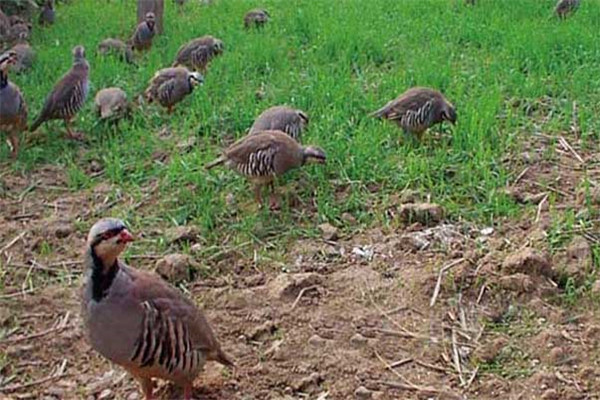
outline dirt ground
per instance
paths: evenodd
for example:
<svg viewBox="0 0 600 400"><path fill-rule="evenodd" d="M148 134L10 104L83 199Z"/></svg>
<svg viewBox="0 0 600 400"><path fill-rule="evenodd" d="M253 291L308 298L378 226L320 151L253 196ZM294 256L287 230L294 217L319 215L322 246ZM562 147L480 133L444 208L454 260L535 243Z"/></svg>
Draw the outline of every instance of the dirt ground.
<svg viewBox="0 0 600 400"><path fill-rule="evenodd" d="M524 206L524 214L517 219L505 219L493 227L443 220L435 207L424 220L418 212L411 223L402 221L410 212L411 193L398 195L397 202L384 211L390 220L389 226L344 235L326 226L323 240L300 240L289 249L284 271L264 273L253 267L253 260L230 256L213 262L230 266L219 277L199 278L189 285L190 295L205 309L224 348L238 363L233 371L211 363L195 383L196 398L213 399L600 399L600 321L596 303L586 298L570 307L564 306L564 276L577 283L593 268L592 246L598 244L597 221L588 228L576 228L564 245L549 249L555 218L567 209L585 209L580 187L584 178L599 181L600 158L573 145L571 152L565 144L539 135L533 137L526 152L508 160L516 172L507 192ZM65 178L63 171L46 165L30 176L15 176L4 166L0 179L0 251L3 288L0 300L0 399L140 399L138 385L121 370L99 357L86 342L79 315L78 291L82 269L80 261L87 229L112 204L105 200L110 187L101 182L93 190L74 193L64 189ZM160 382L158 398L179 398L179 389ZM137 257L128 261L135 267L152 268L156 260ZM592 187L591 202L600 201L599 189ZM139 213L152 212L141 204ZM554 152L550 162L543 154ZM148 199L155 192L148 187Z"/></svg>

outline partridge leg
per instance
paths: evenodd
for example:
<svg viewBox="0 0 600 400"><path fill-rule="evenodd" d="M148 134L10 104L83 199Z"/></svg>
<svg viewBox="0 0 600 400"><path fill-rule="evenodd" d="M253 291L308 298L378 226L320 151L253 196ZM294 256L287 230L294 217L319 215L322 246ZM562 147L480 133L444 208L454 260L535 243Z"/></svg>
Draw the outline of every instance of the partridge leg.
<svg viewBox="0 0 600 400"><path fill-rule="evenodd" d="M184 400L192 400L193 392L193 387L190 383L190 385L186 385L184 388Z"/></svg>
<svg viewBox="0 0 600 400"><path fill-rule="evenodd" d="M71 125L71 121L69 120L65 120L65 125L67 132L68 137L73 140L83 140L83 133L79 132L73 132L70 125Z"/></svg>
<svg viewBox="0 0 600 400"><path fill-rule="evenodd" d="M167 112L169 115L172 114L173 110L173 107L172 106L168 106L167 111Z"/></svg>
<svg viewBox="0 0 600 400"><path fill-rule="evenodd" d="M16 159L18 152L19 146L19 142L18 137L16 132L13 131L9 133L9 135L8 139L10 144L11 150L11 158Z"/></svg>
<svg viewBox="0 0 600 400"><path fill-rule="evenodd" d="M258 184L256 184L254 188L255 199L260 206L262 206L263 202L262 201L262 193L261 195L262 186Z"/></svg>
<svg viewBox="0 0 600 400"><path fill-rule="evenodd" d="M271 210L276 210L280 209L280 202L278 197L275 192L274 182L270 182L269 184L270 194L270 201L269 205Z"/></svg>
<svg viewBox="0 0 600 400"><path fill-rule="evenodd" d="M140 384L145 400L154 400L153 393L154 385L153 381L149 378L145 378L137 377L136 378Z"/></svg>

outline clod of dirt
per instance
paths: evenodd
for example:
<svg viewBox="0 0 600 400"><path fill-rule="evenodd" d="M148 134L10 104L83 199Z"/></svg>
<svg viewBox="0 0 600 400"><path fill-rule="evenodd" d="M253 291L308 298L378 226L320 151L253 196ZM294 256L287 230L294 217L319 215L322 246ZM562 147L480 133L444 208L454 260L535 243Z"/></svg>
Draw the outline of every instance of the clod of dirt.
<svg viewBox="0 0 600 400"><path fill-rule="evenodd" d="M351 337L350 341L351 345L355 348L361 348L365 346L368 342L368 338L367 338L359 333L356 333Z"/></svg>
<svg viewBox="0 0 600 400"><path fill-rule="evenodd" d="M157 261L155 269L158 274L166 280L174 284L184 281L191 281L193 278L193 273L196 267L195 263L190 256L183 254L174 253L176 254L170 254Z"/></svg>
<svg viewBox="0 0 600 400"><path fill-rule="evenodd" d="M591 293L597 296L600 295L600 279L598 280L596 280L592 285L591 289Z"/></svg>
<svg viewBox="0 0 600 400"><path fill-rule="evenodd" d="M347 212L344 212L341 216L342 221L343 221L349 225L353 225L357 223L357 219L351 214Z"/></svg>
<svg viewBox="0 0 600 400"><path fill-rule="evenodd" d="M591 343L595 343L600 342L600 325L591 325L585 330L584 335L585 339Z"/></svg>
<svg viewBox="0 0 600 400"><path fill-rule="evenodd" d="M46 225L45 231L48 236L55 236L56 238L63 239L71 235L75 231L75 227L71 222L58 220L50 223L51 224Z"/></svg>
<svg viewBox="0 0 600 400"><path fill-rule="evenodd" d="M489 363L495 360L508 343L507 339L503 337L499 337L488 343L480 345L474 352L474 357L482 362Z"/></svg>
<svg viewBox="0 0 600 400"><path fill-rule="evenodd" d="M554 389L548 389L542 394L541 399L544 400L559 400L560 398L558 391Z"/></svg>
<svg viewBox="0 0 600 400"><path fill-rule="evenodd" d="M274 334L278 330L278 326L272 321L268 321L260 325L255 327L248 331L245 336L248 341L252 341L259 342L264 341Z"/></svg>
<svg viewBox="0 0 600 400"><path fill-rule="evenodd" d="M552 364L553 365L558 365L562 363L567 357L568 353L565 348L556 346L558 347L553 347L548 353L546 357L548 363Z"/></svg>
<svg viewBox="0 0 600 400"><path fill-rule="evenodd" d="M169 244L194 243L198 240L198 229L193 226L177 226L167 229L165 232L165 236Z"/></svg>
<svg viewBox="0 0 600 400"><path fill-rule="evenodd" d="M318 226L321 232L322 236L323 239L326 240L331 241L335 241L339 238L338 233L338 229L330 224L328 223L323 223Z"/></svg>
<svg viewBox="0 0 600 400"><path fill-rule="evenodd" d="M314 347L323 347L326 345L327 341L327 340L315 334L310 337L308 341L309 345L313 346Z"/></svg>
<svg viewBox="0 0 600 400"><path fill-rule="evenodd" d="M505 290L514 291L518 293L529 293L534 291L535 287L533 280L527 275L522 273L517 273L512 275L500 277L498 281L499 286Z"/></svg>
<svg viewBox="0 0 600 400"><path fill-rule="evenodd" d="M564 268L563 272L568 276L573 278L579 282L583 281L587 272L589 271L593 263L591 247L586 239L580 236L575 236L567 247L566 254L566 258L564 261Z"/></svg>
<svg viewBox="0 0 600 400"><path fill-rule="evenodd" d="M356 399L363 400L371 399L374 393L363 386L359 386L355 391L354 394L356 398Z"/></svg>
<svg viewBox="0 0 600 400"><path fill-rule="evenodd" d="M401 205L399 212L399 216L402 221L410 223L418 222L424 225L433 225L439 223L443 218L443 208L439 205L432 203L409 203Z"/></svg>
<svg viewBox="0 0 600 400"><path fill-rule="evenodd" d="M324 380L324 378L319 374L315 372L309 376L301 379L295 382L292 386L293 390L297 392L302 392L311 394L319 390L319 387Z"/></svg>
<svg viewBox="0 0 600 400"><path fill-rule="evenodd" d="M547 256L531 248L526 248L508 256L503 263L502 268L505 272L512 273L522 273L535 276L553 277L554 275L551 264Z"/></svg>
<svg viewBox="0 0 600 400"><path fill-rule="evenodd" d="M295 299L302 289L312 286L321 284L322 280L322 276L315 273L299 273L297 274L281 274L278 276L268 284L268 290L271 296L279 299L286 300Z"/></svg>

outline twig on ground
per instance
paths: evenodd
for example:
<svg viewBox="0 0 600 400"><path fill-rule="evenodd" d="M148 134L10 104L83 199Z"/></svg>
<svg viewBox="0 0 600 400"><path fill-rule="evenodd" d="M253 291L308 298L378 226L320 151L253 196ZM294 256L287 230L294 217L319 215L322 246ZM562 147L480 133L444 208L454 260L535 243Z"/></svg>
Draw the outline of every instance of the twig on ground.
<svg viewBox="0 0 600 400"><path fill-rule="evenodd" d="M547 200L549 196L549 194L546 194L543 198L538 205L537 210L535 221L535 223L538 223L541 217L541 212L542 214L543 207Z"/></svg>
<svg viewBox="0 0 600 400"><path fill-rule="evenodd" d="M443 275L445 272L466 260L464 259L466 258L460 258L458 259L453 261L447 265L441 268L439 272L438 277L432 298L431 297L430 307L433 307L439 294L441 286Z"/></svg>
<svg viewBox="0 0 600 400"><path fill-rule="evenodd" d="M453 328L452 333L452 353L454 365L455 368L462 386L466 386L466 383L462 374L462 369L460 361L460 357L456 341L456 332Z"/></svg>
<svg viewBox="0 0 600 400"><path fill-rule="evenodd" d="M585 164L585 162L583 159L574 149L563 136L559 136L559 142L563 148L571 153L581 164Z"/></svg>
<svg viewBox="0 0 600 400"><path fill-rule="evenodd" d="M309 286L302 289L300 291L291 307L289 311L293 311L301 299L304 294L310 290L313 290L318 288L318 285L311 285L313 286Z"/></svg>
<svg viewBox="0 0 600 400"><path fill-rule="evenodd" d="M4 253L13 246L27 234L27 231L25 230L18 235L14 238L8 243L0 249L0 254Z"/></svg>
<svg viewBox="0 0 600 400"><path fill-rule="evenodd" d="M468 381L465 387L465 391L466 390L471 386L475 379L479 370L479 366L477 366L474 371L473 371L471 376Z"/></svg>
<svg viewBox="0 0 600 400"><path fill-rule="evenodd" d="M524 176L529 170L530 168L530 166L528 166L516 177L512 184L513 186L517 184Z"/></svg>

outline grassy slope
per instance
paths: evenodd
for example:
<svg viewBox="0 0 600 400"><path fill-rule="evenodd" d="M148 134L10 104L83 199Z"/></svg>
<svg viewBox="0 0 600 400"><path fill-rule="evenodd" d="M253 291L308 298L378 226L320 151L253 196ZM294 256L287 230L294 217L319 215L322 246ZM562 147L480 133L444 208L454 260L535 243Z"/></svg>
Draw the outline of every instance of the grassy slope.
<svg viewBox="0 0 600 400"><path fill-rule="evenodd" d="M158 68L169 65L180 44L194 37L210 33L224 40L227 52L212 63L205 85L182 103L174 117L152 108L121 125L119 132L95 124L90 100L77 123L88 135L87 151L82 155L80 145L64 140L61 123L53 123L39 130L44 133L23 151L13 168L30 172L45 163L59 164L67 169L73 189L85 188L105 179L133 193L156 177L162 182L160 201L152 216L141 218L117 208L113 213L127 218L137 228L158 223L197 223L212 244L233 233L234 243L274 234L291 237L314 233L315 222L334 221L349 210L365 225L384 218L380 212L371 210L371 204L384 204L389 195L408 187L432 194L433 200L446 206L453 218L481 218L490 221L499 216L514 215L518 210L502 192L511 172L502 161L508 152L518 151L525 137L535 131L552 134L569 128L573 99L579 103L580 124L590 146L597 143L600 78L600 44L597 39L599 3L587 1L575 18L562 24L550 18L553 1L510 1L482 0L478 8L465 7L462 1L426 0L421 1L357 0L266 1L222 0L207 8L191 0L181 16L167 0L166 34L157 40L152 52L142 58L138 69L94 55L96 46L104 37L125 37L135 24L135 1L80 0L59 7L57 25L47 30L36 29L33 40L39 57L32 73L12 78L22 88L33 116L39 112L47 92L71 62L70 49L77 44L86 45L91 66L92 94L104 87L119 85L134 98ZM260 110L284 102L307 110L312 120L304 141L325 147L330 160L326 168L312 167L288 175L287 183L301 177L301 197L306 203L314 191L319 216L285 210L274 218L266 212L255 213L248 184L229 171L205 172L201 165L214 157L227 141L242 136ZM371 119L366 115L414 84L439 88L458 108L459 124L440 139L430 135L422 146L399 140L401 134L394 126ZM540 127L521 108L510 105L517 99L525 104L545 96L552 97L553 116ZM244 32L241 22L245 10L262 5L270 11L274 21L262 32ZM91 159L99 160L106 168L106 175L91 181L85 171ZM191 153L179 154L173 143L197 135L197 146ZM350 182L352 191L342 200L336 200L332 181ZM226 194L233 193L241 207L252 212L233 214L226 208ZM152 161L151 155L158 150L170 152L171 162L165 165ZM157 134L166 125L177 138L163 142ZM382 188L374 195L365 188L371 182ZM6 159L9 149L0 146L0 159ZM264 90L264 99L256 100L256 90Z"/></svg>

